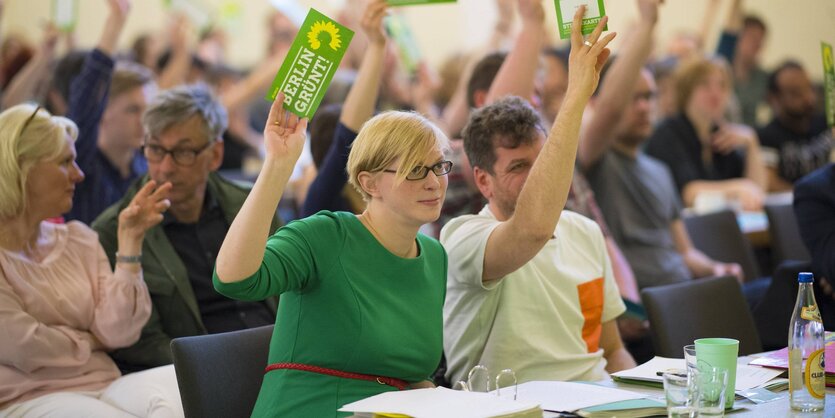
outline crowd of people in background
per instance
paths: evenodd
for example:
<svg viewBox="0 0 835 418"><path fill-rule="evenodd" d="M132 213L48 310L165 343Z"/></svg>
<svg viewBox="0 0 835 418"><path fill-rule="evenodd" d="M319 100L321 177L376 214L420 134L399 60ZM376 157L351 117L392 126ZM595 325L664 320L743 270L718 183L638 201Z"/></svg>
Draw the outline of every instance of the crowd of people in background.
<svg viewBox="0 0 835 418"><path fill-rule="evenodd" d="M333 416L340 405L387 390L456 383L478 364L493 370L512 368L520 380L594 380L652 358L646 318L624 312L641 303L640 289L708 277L735 276L753 310L770 284L769 278L747 277L739 264L714 260L695 247L684 224L685 213L716 199L737 210L761 211L769 193L794 191L801 233L821 282L822 310L835 304L835 129L827 127L822 98L804 66L785 51L785 60L771 69L760 64L768 38L768 23L744 12L744 0L710 0L700 33L681 32L665 45L655 38L663 0L634 0L639 16L614 55L607 47L616 34L603 32L606 19L587 37L575 29L567 44L550 45L542 0L494 0L498 18L485 44L450 56L435 69L426 61L407 69L382 22L391 11L384 0L350 1L334 17L357 34L313 119L305 121L262 99L299 29L298 13L276 8L265 21L269 48L253 68L237 69L226 57L228 35L217 25L197 30L185 15L172 14L168 28L125 41L121 32L139 1L99 0L108 13L95 47L77 49L70 34L47 25L39 44L15 33L0 37L0 340L16 342L0 348L0 415L14 418L72 411L79 416L183 416L169 346L173 338L276 325L270 364L254 415ZM715 48L706 44L711 23L721 8L729 9ZM298 366L361 373L378 381L351 381Z"/></svg>

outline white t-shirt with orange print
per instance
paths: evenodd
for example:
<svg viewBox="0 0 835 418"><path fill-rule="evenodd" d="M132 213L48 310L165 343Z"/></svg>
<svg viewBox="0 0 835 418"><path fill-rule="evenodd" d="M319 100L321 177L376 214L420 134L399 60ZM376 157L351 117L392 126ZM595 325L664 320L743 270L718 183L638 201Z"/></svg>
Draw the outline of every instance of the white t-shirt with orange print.
<svg viewBox="0 0 835 418"><path fill-rule="evenodd" d="M613 274L603 235L593 221L573 212L563 211L555 231L555 235L531 261L502 279L483 284L481 280L485 247L489 236L500 223L486 206L479 214L458 217L447 223L441 232L440 240L449 254L449 264L446 299L444 309L444 347L448 366L447 377L454 383L466 379L471 368L480 364L488 368L493 379L501 370L509 368L514 371L519 383L535 380L598 380L607 377L600 339L603 323L614 319L625 311Z"/></svg>

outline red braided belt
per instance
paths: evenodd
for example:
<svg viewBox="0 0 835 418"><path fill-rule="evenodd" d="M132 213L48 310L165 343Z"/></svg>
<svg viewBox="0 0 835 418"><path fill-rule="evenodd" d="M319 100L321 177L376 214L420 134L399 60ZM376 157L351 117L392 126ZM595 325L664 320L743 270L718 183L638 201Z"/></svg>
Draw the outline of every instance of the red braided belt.
<svg viewBox="0 0 835 418"><path fill-rule="evenodd" d="M390 377L379 376L356 373L348 372L305 364L295 363L276 363L266 366L265 373L273 370L284 369L291 369L322 374L338 377L369 381L375 381L382 385L388 385L396 388L399 390L405 390L410 384L403 380Z"/></svg>

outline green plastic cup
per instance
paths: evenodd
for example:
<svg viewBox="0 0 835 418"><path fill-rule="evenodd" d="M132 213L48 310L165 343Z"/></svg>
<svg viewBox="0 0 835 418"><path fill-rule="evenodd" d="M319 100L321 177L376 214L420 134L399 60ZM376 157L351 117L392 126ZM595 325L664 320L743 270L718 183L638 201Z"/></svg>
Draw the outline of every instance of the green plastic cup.
<svg viewBox="0 0 835 418"><path fill-rule="evenodd" d="M713 367L728 369L727 392L725 405L726 409L732 408L734 403L735 384L737 368L737 363L739 347L739 341L735 339L725 338L705 338L695 340L696 354L698 367L700 371L706 371Z"/></svg>

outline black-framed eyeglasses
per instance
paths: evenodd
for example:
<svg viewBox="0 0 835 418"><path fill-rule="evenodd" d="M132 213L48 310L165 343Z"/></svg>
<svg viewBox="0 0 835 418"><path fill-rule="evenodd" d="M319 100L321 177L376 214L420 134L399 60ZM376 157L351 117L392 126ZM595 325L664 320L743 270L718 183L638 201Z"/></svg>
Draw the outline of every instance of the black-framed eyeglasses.
<svg viewBox="0 0 835 418"><path fill-rule="evenodd" d="M20 135L24 134L23 133L29 125L34 119L38 113L42 108L42 106L38 105L35 110L26 120L22 126L21 130L20 131Z"/></svg>
<svg viewBox="0 0 835 418"><path fill-rule="evenodd" d="M197 155L203 152L213 144L212 140L203 146L197 149L187 148L180 148L168 149L158 145L152 144L147 144L143 145L142 150L143 154L148 161L156 163L162 162L166 155L170 154L176 164L183 166L189 166L195 163Z"/></svg>
<svg viewBox="0 0 835 418"><path fill-rule="evenodd" d="M447 175L451 171L453 164L451 161L445 160L431 166L415 166L406 176L406 180L410 180L415 181L425 179L430 170L437 176ZM384 169L383 172L392 173L397 173L397 170Z"/></svg>

